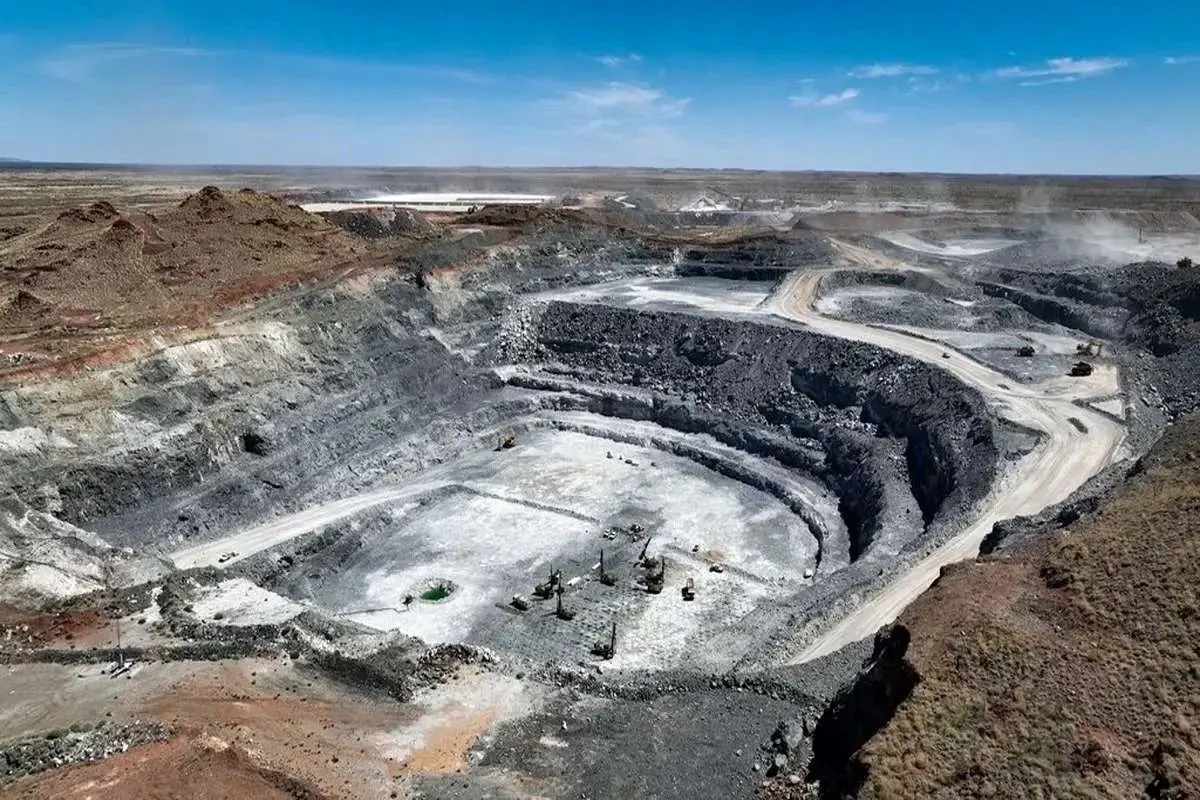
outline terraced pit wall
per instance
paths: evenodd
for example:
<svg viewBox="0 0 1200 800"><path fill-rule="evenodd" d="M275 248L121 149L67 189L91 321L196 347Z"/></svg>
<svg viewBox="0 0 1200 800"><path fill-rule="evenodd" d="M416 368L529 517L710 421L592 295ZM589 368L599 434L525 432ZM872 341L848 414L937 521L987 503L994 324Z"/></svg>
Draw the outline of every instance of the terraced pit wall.
<svg viewBox="0 0 1200 800"><path fill-rule="evenodd" d="M595 231L556 230L523 246L481 255L479 241L435 239L392 272L338 286L281 296L255 309L249 319L164 342L156 353L41 383L0 385L0 494L100 533L115 544L173 549L184 542L205 539L366 486L388 474L414 473L455 451L487 427L529 411L487 369L472 365L470 353L493 339L514 297L523 293L647 274L670 274L669 249Z"/></svg>
<svg viewBox="0 0 1200 800"><path fill-rule="evenodd" d="M218 329L210 339L174 345L140 361L117 365L93 377L77 376L54 384L10 389L0 395L10 412L7 429L55 429L64 440L56 446L0 454L0 477L21 500L127 545L146 543L169 546L168 539L186 535L204 536L269 515L273 509L302 508L309 496L320 495L331 479L346 485L356 478L346 463L362 471L391 457L387 451L416 430L453 438L479 409L474 400L498 387L494 377L470 366L421 329L430 322L428 305L410 277L385 280L359 293L339 292L304 297L286 309L265 312L255 323ZM399 455L419 467L423 455L419 447ZM264 325L283 334L274 338L260 335ZM92 380L104 388L101 394L87 391Z"/></svg>
<svg viewBox="0 0 1200 800"><path fill-rule="evenodd" d="M587 383L638 387L656 394L654 421L679 430L709 433L722 442L814 472L838 493L850 533L852 559L868 549L884 526L932 525L944 511L960 511L979 500L991 487L998 453L990 418L981 396L937 369L864 344L819 336L794 327L661 312L648 312L552 301L536 314L528 359ZM904 473L921 520L890 519L887 510L898 511L903 501L886 503L889 479L897 466L889 461L887 443L903 441ZM824 462L817 463L808 453L825 451Z"/></svg>
<svg viewBox="0 0 1200 800"><path fill-rule="evenodd" d="M104 376L105 395L79 400L70 381L56 395L74 404L65 446L3 455L0 470L20 500L99 533L118 544L168 550L422 470L454 455L496 425L509 425L540 407L579 407L560 386L506 388L484 362L544 363L571 380L654 394L653 402L588 401L583 408L596 413L645 419L687 433L707 433L727 445L820 478L838 497L851 539L830 565L859 558L876 546L886 554L913 544L930 528L949 531L955 515L986 494L994 475L997 448L986 409L978 396L940 371L869 346L820 336L784 325L551 302L512 306L512 289L485 286L490 269L457 284L453 314L472 330L464 341L485 344L499 334L518 338L468 361L427 332L445 300L413 278L391 277L363 290L308 296L255 322L287 331L282 340L257 334L176 346L145 360L116 367ZM33 389L4 392L10 428L46 426L63 430L63 404ZM537 285L546 279L550 265L521 276ZM191 361L195 347L206 353L202 368ZM564 279L587 280L583 272Z"/></svg>

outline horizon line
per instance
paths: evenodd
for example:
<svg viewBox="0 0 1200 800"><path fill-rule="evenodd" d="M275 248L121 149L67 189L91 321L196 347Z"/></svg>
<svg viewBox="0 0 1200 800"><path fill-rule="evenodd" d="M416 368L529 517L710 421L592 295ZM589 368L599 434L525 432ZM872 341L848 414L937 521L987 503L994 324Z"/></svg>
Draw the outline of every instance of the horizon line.
<svg viewBox="0 0 1200 800"><path fill-rule="evenodd" d="M794 169L744 167L670 167L639 165L607 166L518 165L490 166L468 164L439 166L363 164L358 165L296 164L243 162L209 163L70 161L47 161L13 158L0 158L0 169L9 168L159 169L168 170L226 170L251 168L278 171L300 170L359 171L403 170L433 172L442 171L507 172L537 171L550 172L611 172L634 171L668 173L763 173L787 175L882 175L946 177L1055 178L1092 178L1200 180L1200 173L1116 173L1094 172L1072 173L1037 172L962 172L927 170L881 169L844 169L816 168Z"/></svg>

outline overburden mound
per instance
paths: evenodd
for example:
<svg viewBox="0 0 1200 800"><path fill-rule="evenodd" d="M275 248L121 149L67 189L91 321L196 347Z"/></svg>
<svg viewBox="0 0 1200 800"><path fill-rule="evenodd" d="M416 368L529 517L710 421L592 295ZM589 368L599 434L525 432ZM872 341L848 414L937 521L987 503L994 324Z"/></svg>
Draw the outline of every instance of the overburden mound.
<svg viewBox="0 0 1200 800"><path fill-rule="evenodd" d="M76 317L91 314L90 325L113 319L126 323L149 320L167 322L177 315L248 295L296 277L350 261L365 253L365 244L318 217L253 190L229 192L209 186L158 216L137 210L121 210L104 201L64 211L40 227L0 244L0 295L8 297L0 323L9 328L44 324L48 319L65 324L82 324Z"/></svg>

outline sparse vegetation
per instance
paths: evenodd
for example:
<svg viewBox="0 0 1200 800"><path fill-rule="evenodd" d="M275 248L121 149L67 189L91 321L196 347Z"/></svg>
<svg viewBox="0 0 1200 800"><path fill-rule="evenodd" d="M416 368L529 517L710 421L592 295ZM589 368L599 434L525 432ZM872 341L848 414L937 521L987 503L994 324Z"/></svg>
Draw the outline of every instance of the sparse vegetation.
<svg viewBox="0 0 1200 800"><path fill-rule="evenodd" d="M1183 257L1177 261L1176 266L1180 269L1190 269L1195 266L1193 260L1189 257Z"/></svg>
<svg viewBox="0 0 1200 800"><path fill-rule="evenodd" d="M1040 797L1045 798L1151 797L1180 799L1198 796L1200 785L1200 607L1195 588L1200 581L1200 461L1200 417L1193 417L1169 431L1138 474L1097 514L1018 555L982 560L952 571L905 615L915 637L909 654L923 679L886 729L865 747L860 757L869 769L864 798Z"/></svg>

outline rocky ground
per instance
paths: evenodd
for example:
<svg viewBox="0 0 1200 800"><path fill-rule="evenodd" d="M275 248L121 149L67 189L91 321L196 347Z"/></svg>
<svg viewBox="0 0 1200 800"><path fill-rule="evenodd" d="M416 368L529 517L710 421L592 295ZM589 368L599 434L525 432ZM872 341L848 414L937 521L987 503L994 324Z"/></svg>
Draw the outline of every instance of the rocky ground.
<svg viewBox="0 0 1200 800"><path fill-rule="evenodd" d="M1194 521L1199 508L1196 451L1200 420L1191 415L1172 428L1103 507L1040 539L951 570L901 618L911 640L901 665L911 671L909 695L880 733L859 750L840 777L843 792L865 797L1193 797L1200 788L1200 711L1196 694L1198 629L1195 592L1197 549Z"/></svg>
<svg viewBox="0 0 1200 800"><path fill-rule="evenodd" d="M373 262L389 263L406 239L370 244L333 224L252 190L225 191L209 186L178 204L156 213L117 207L103 200L65 210L0 243L0 329L5 336L0 367L15 376L60 371L81 360L121 359L125 351L155 334L202 326L216 314L286 287L337 277ZM413 230L414 237L435 235L428 227Z"/></svg>
<svg viewBox="0 0 1200 800"><path fill-rule="evenodd" d="M1114 269L1076 256L1053 263L997 256L989 242L1047 236L1012 214L1023 190L946 181L951 197L984 197L990 191L999 214L987 225L958 213L904 210L889 223L907 232L877 238L884 217L864 214L857 230L842 210L757 229L600 204L582 210L488 209L435 224L412 214L340 213L321 219L258 192L206 189L181 201L165 191L152 212L96 201L44 215L0 244L0 277L10 286L4 352L23 353L0 375L0 689L22 700L5 712L1 793L64 797L94 781L110 786L110 796L163 796L181 775L207 775L229 797L830 796L852 791L1011 795L989 769L1021 756L1015 732L1049 716L1041 701L1018 704L1016 716L966 701L982 731L995 729L995 758L981 773L960 754L978 749L964 739L915 754L903 736L963 731L923 710L952 702L999 662L1035 665L995 677L1032 682L1066 655L1086 654L1092 631L1124 618L1126 607L1094 595L1062 601L1063 594L1103 585L1090 547L1061 548L1045 529L1090 525L1128 504L1177 503L1148 468L1124 484L1134 457L1197 404L1195 275L1166 264ZM804 665L792 657L832 622L951 538L1039 443L939 365L848 339L828 339L770 311L775 282L793 270L822 270L817 311L901 329L992 366L1016 382L1071 386L1064 375L1089 337L1104 342L1098 375L1123 376L1108 400L1127 429L1124 460L1036 519L998 526L987 548L1006 555L954 569L901 622L875 643L868 639ZM1186 703L1152 658L1184 665L1188 654L1132 632L1122 660L1094 659L1100 669L1131 669L1144 683L1104 684L1110 704L1142 703L1121 727L1098 715L1077 720L1106 756L1083 783L1045 784L1060 762L1021 772L1025 785L1046 785L1045 797L1087 789L1122 792L1138 780L1157 781L1172 798L1193 786ZM720 531L683 531L648 491L631 491L626 466L653 490L655 452L663 453L662 487L710 486L672 500L702 529L706 502L729 514L725 542ZM362 585L387 587L388 608L346 616L323 589L355 575ZM811 571L776 576L777 565L814 557L760 532L762 519L792 518L817 552ZM1003 608L1054 606L1056 616L1009 642L984 634ZM1120 569L1113 597L1185 561L1187 542ZM506 600L562 569L568 617L556 618L552 602L523 611ZM410 588L386 583L446 554L478 564ZM1180 710L1161 753L1125 741L1171 706ZM592 562L602 547L621 565L618 588ZM645 544L651 562L671 565L664 592L635 552ZM1187 625L1183 589L1154 612ZM616 658L593 649L619 619ZM1109 548L1129 547L1123 527L1100 536ZM1044 627L1080 625L1077 636L1047 638ZM1175 475L1183 456L1145 460ZM994 642L1018 655L971 655Z"/></svg>

